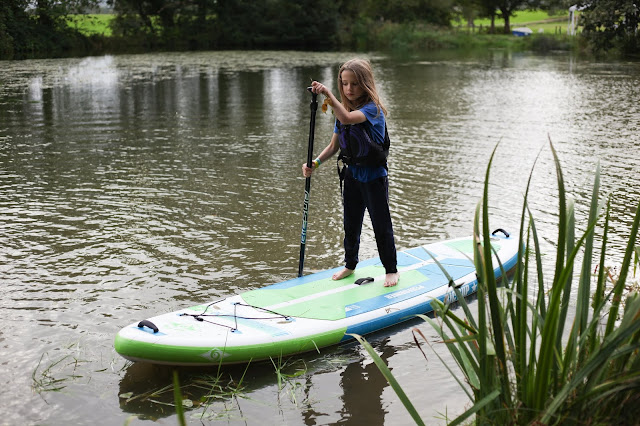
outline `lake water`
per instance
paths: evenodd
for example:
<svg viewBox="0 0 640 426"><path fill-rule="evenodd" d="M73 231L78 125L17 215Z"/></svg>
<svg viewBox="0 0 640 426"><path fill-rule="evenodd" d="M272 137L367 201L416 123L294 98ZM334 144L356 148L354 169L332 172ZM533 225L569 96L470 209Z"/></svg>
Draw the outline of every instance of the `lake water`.
<svg viewBox="0 0 640 426"><path fill-rule="evenodd" d="M134 321L297 276L304 185L299 166L306 160L310 96L305 89L313 77L336 89L335 75L340 63L355 55L343 53L273 52L178 53L0 62L0 371L2 424L175 424L170 368L125 362L112 348L116 331ZM532 179L531 206L544 247L551 254L557 229L556 175L548 139L558 151L569 193L574 197L582 230L596 165L601 162L603 196L612 195L612 263L621 252L640 196L640 62L592 62L563 54L544 56L491 51L474 55L442 54L397 58L379 54L367 55L375 67L380 93L391 114L390 196L398 249L472 233L474 208L480 199L487 165L497 144L490 180L491 227L518 231L524 190L536 157L540 154ZM279 387L275 366L267 363L217 370L180 369L185 399L209 401L186 410L190 423L319 425L323 424L412 424L411 418L361 347L349 344L290 359L283 368L284 380ZM469 403L457 384L428 347L426 361L413 342L412 327L420 327L438 348L433 330L419 320L368 337L428 424L442 424L445 413L452 417ZM336 169L330 161L312 179L305 272L337 267L342 259L341 207ZM316 129L316 154L327 144L334 118L318 111ZM377 256L372 229L366 221L360 257ZM214 382L225 388L210 393Z"/></svg>

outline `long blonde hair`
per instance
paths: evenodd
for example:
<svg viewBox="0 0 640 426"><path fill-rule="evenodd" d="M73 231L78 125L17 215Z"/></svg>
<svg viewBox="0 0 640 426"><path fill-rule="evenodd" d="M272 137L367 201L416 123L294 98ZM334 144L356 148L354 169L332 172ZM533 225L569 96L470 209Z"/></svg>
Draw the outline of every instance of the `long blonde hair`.
<svg viewBox="0 0 640 426"><path fill-rule="evenodd" d="M341 102L348 111L353 111L371 101L375 103L379 112L380 110L387 116L387 111L380 99L376 89L373 73L370 62L368 60L356 58L345 62L340 68L338 75L338 85L341 98ZM354 73L357 82L363 89L366 94L355 102L348 100L343 91L342 78L342 74L346 69Z"/></svg>

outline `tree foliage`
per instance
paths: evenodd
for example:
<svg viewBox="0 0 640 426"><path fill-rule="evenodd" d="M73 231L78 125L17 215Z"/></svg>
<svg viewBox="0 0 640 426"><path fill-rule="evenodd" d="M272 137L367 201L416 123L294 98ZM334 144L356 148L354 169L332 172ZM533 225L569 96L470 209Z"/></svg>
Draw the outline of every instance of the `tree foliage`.
<svg viewBox="0 0 640 426"><path fill-rule="evenodd" d="M471 22L475 17L504 18L504 34L511 31L510 18L519 10L540 8L551 11L566 0L326 0L320 3L310 0L108 0L116 16L112 23L113 37L83 35L69 25L70 15L85 12L100 5L100 0L1 0L0 5L0 59L68 55L74 51L81 54L96 53L92 48L120 51L160 48L164 49L279 48L329 50L342 48L373 49L410 43L411 35L424 33L424 29L449 27L454 17L460 16ZM596 49L622 48L629 52L638 52L640 48L638 29L639 14L636 0L579 0L584 8L583 17L584 33ZM493 23L489 32L494 32Z"/></svg>
<svg viewBox="0 0 640 426"><path fill-rule="evenodd" d="M0 5L0 59L20 58L38 56L42 54L49 56L56 56L61 55L84 43L84 37L68 27L65 20L69 14L80 12L98 4L98 0L1 0Z"/></svg>
<svg viewBox="0 0 640 426"><path fill-rule="evenodd" d="M365 22L367 27L375 27L383 22L409 23L419 21L445 27L450 25L455 0L328 0L320 4L315 0L199 0L192 2L175 0L111 0L116 12L115 33L127 37L136 36L164 44L174 45L188 41L190 46L196 48L298 48L331 49L348 44L349 32L353 27Z"/></svg>
<svg viewBox="0 0 640 426"><path fill-rule="evenodd" d="M238 44L242 47L267 47L274 46L316 48L334 48L337 44L338 19L340 15L339 10L342 2L336 1L326 1L319 8L317 1L307 0L224 0L218 2L219 7L217 11L220 37L222 45Z"/></svg>
<svg viewBox="0 0 640 426"><path fill-rule="evenodd" d="M270 47L285 47L298 48L314 46L321 48L331 48L336 46L337 21L339 2L328 2L319 9L317 3L309 0L198 0L191 2L180 0L111 0L117 15L114 27L114 33L126 37L142 37L164 45L181 47L186 42L190 48L217 48L238 47L247 48Z"/></svg>
<svg viewBox="0 0 640 426"><path fill-rule="evenodd" d="M608 50L612 48L619 48L628 53L640 53L640 31L638 27L640 23L640 4L635 0L582 0L578 5L582 10L581 19L584 34L596 50Z"/></svg>
<svg viewBox="0 0 640 426"><path fill-rule="evenodd" d="M539 0L494 0L496 9L499 10L501 16L504 21L504 34L510 34L511 32L510 18L519 10L528 9L534 9L538 8L539 4Z"/></svg>
<svg viewBox="0 0 640 426"><path fill-rule="evenodd" d="M415 22L424 22L444 27L448 27L453 17L454 0L368 0L354 3L362 9L362 14L380 21L390 21L398 23Z"/></svg>

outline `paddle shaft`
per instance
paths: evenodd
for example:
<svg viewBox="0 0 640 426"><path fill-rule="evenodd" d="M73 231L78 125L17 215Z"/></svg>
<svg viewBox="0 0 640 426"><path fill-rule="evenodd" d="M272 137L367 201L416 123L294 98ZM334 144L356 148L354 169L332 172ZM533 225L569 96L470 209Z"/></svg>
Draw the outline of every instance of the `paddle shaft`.
<svg viewBox="0 0 640 426"><path fill-rule="evenodd" d="M311 178L310 176L306 178L305 185L305 191L303 209L303 215L299 264L298 273L298 277L302 277L303 273L305 248L306 244L307 224L308 219L309 203ZM317 108L317 94L312 92L310 86L308 89L312 95L310 106L311 113L309 135L307 162L307 167L311 168L312 164L315 124L315 120Z"/></svg>

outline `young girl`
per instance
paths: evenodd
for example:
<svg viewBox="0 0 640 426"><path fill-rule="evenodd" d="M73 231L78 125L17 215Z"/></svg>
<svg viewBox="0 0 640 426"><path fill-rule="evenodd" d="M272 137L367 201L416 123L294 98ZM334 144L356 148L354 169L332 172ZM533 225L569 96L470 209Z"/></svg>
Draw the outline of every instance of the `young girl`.
<svg viewBox="0 0 640 426"><path fill-rule="evenodd" d="M344 227L345 267L332 276L335 281L353 274L357 264L361 232L365 209L369 212L375 235L379 255L386 272L384 287L391 287L397 284L399 277L397 270L396 250L388 200L388 177L385 154L380 155L382 149L372 149L368 156L354 158L352 147L363 146L363 140L368 139L379 147L384 145L386 133L385 117L386 111L378 96L370 63L361 59L354 59L342 64L338 74L338 85L342 102L340 102L326 86L314 80L311 87L313 92L327 96L330 100L336 119L336 123L330 143L314 161L310 169L305 163L302 167L303 176L309 177L321 164L340 151L345 164L343 201L344 207Z"/></svg>

